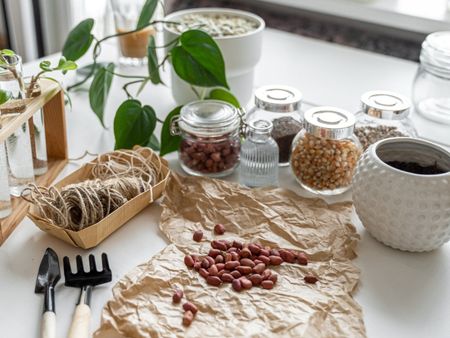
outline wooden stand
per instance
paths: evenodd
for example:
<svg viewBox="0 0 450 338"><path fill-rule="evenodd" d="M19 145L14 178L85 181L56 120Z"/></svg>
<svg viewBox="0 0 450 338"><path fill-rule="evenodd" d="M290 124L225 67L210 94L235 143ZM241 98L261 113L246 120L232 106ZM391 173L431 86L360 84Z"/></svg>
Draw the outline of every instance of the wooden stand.
<svg viewBox="0 0 450 338"><path fill-rule="evenodd" d="M46 143L48 160L48 170L44 175L34 177L38 186L47 186L51 184L66 165L68 160L68 156L66 130L65 117L64 94L58 83L49 80L41 79L39 83L41 87L41 95L30 100L27 105L26 111L22 113L10 121L0 129L0 145L12 134L33 116L38 111L43 108L45 128ZM3 244L8 237L26 215L28 210L28 202L19 197L12 197L12 214L6 218L0 220L0 245Z"/></svg>

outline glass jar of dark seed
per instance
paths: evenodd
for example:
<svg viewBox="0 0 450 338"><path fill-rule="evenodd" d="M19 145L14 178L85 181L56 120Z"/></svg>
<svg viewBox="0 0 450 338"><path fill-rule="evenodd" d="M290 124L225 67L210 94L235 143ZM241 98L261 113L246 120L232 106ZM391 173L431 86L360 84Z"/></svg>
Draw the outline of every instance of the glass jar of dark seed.
<svg viewBox="0 0 450 338"><path fill-rule="evenodd" d="M302 128L302 119L300 110L302 99L302 93L296 89L289 86L275 85L270 85L258 88L255 92L255 107L250 110L247 114L246 119L248 123L262 119L270 121L273 126L271 135L278 145L279 149L279 166L288 166L291 150L292 141Z"/></svg>
<svg viewBox="0 0 450 338"><path fill-rule="evenodd" d="M179 117L172 120L171 127L171 135L180 135L182 139L178 152L181 167L187 174L198 176L223 177L231 174L238 165L241 145L240 134L241 118L237 109L231 105L222 101L212 100L205 100L201 101L194 101L182 107Z"/></svg>
<svg viewBox="0 0 450 338"><path fill-rule="evenodd" d="M361 97L361 109L356 114L355 134L358 138L364 150L374 143L380 140L393 137L417 137L417 133L412 121L409 117L409 113L411 105L410 99L398 93L388 91L376 90L364 93Z"/></svg>

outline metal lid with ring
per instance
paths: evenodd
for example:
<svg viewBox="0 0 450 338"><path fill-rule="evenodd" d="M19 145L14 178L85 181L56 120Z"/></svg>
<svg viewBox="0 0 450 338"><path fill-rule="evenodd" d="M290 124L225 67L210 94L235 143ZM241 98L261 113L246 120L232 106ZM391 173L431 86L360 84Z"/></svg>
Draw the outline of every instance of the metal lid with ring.
<svg viewBox="0 0 450 338"><path fill-rule="evenodd" d="M258 108L269 111L274 112L293 112L299 110L300 108L303 95L300 91L294 88L289 86L277 85L271 85L258 88L255 92L255 104Z"/></svg>
<svg viewBox="0 0 450 338"><path fill-rule="evenodd" d="M232 105L222 101L216 100L206 100L202 101L194 101L182 107L179 118L174 118L171 122L171 133L174 135L180 134L181 131L200 136L208 137L219 136L239 130L240 124L240 116L237 109Z"/></svg>
<svg viewBox="0 0 450 338"><path fill-rule="evenodd" d="M405 96L394 92L381 90L375 90L364 93L361 97L362 111L369 116L382 119L393 120L398 120L407 117L411 104L410 100Z"/></svg>
<svg viewBox="0 0 450 338"><path fill-rule="evenodd" d="M312 108L305 112L304 119L305 117L305 131L317 137L329 139L343 139L352 137L355 123L355 118L353 114L345 110L339 108L327 106L319 107Z"/></svg>

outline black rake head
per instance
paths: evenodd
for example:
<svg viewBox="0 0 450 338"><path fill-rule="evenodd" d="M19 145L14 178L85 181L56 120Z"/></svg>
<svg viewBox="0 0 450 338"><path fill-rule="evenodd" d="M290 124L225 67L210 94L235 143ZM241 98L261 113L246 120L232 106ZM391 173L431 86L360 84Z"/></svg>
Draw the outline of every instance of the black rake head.
<svg viewBox="0 0 450 338"><path fill-rule="evenodd" d="M79 255L76 256L77 273L72 273L69 257L65 256L63 260L64 273L65 277L65 286L82 288L80 287L91 285L89 286L94 286L106 283L112 281L112 274L109 265L108 259L106 253L102 253L102 270L98 271L96 267L95 257L91 253L89 256L89 265L90 271L85 272L83 265L82 257Z"/></svg>

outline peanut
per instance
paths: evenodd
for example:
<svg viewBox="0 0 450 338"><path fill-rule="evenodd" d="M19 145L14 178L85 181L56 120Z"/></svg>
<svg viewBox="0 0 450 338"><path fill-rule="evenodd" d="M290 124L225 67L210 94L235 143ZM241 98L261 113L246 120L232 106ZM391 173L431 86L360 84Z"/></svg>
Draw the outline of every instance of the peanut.
<svg viewBox="0 0 450 338"><path fill-rule="evenodd" d="M216 265L213 265L209 267L208 272L210 276L215 276L217 275L219 271Z"/></svg>
<svg viewBox="0 0 450 338"><path fill-rule="evenodd" d="M223 270L225 266L225 264L223 263L218 263L216 264L218 271L219 271Z"/></svg>
<svg viewBox="0 0 450 338"><path fill-rule="evenodd" d="M235 240L235 242L234 240L232 246L238 249L242 249L243 248L243 244L240 242Z"/></svg>
<svg viewBox="0 0 450 338"><path fill-rule="evenodd" d="M195 304L194 306L194 304L190 302L187 302L183 304L183 308L185 312L189 311L193 313L191 314L196 314L198 310L196 306Z"/></svg>
<svg viewBox="0 0 450 338"><path fill-rule="evenodd" d="M204 258L201 263L202 268L207 269L210 267L210 262L205 258Z"/></svg>
<svg viewBox="0 0 450 338"><path fill-rule="evenodd" d="M211 243L212 248L221 250L222 251L226 251L227 249L227 245L221 241L213 240Z"/></svg>
<svg viewBox="0 0 450 338"><path fill-rule="evenodd" d="M240 264L243 266L248 266L252 268L256 265L255 264L252 260L247 258L244 258L240 260Z"/></svg>
<svg viewBox="0 0 450 338"><path fill-rule="evenodd" d="M186 311L183 316L183 318L182 322L184 326L190 326L194 318L194 314L190 311Z"/></svg>
<svg viewBox="0 0 450 338"><path fill-rule="evenodd" d="M299 264L303 265L307 265L308 263L308 258L305 253L301 252L297 254L297 260Z"/></svg>
<svg viewBox="0 0 450 338"><path fill-rule="evenodd" d="M221 235L225 233L225 229L224 225L220 224L216 224L214 228L214 230L215 234L220 235Z"/></svg>
<svg viewBox="0 0 450 338"><path fill-rule="evenodd" d="M243 248L240 253L240 255L242 258L246 258L251 257L252 253L251 252L248 248Z"/></svg>
<svg viewBox="0 0 450 338"><path fill-rule="evenodd" d="M184 259L184 262L187 267L194 267L195 261L194 263L194 259L190 255L186 255Z"/></svg>
<svg viewBox="0 0 450 338"><path fill-rule="evenodd" d="M270 256L270 251L267 249L261 249L261 251L259 255L264 256L268 256L266 257Z"/></svg>
<svg viewBox="0 0 450 338"><path fill-rule="evenodd" d="M246 275L251 273L252 272L252 268L248 266L240 266L236 267L236 270L240 272L242 275Z"/></svg>
<svg viewBox="0 0 450 338"><path fill-rule="evenodd" d="M279 251L280 253L281 258L286 262L290 263L294 263L295 261L295 254L288 250L285 250L283 249Z"/></svg>
<svg viewBox="0 0 450 338"><path fill-rule="evenodd" d="M252 285L257 286L261 284L262 280L263 280L261 275L257 274L254 274L250 276L249 279L252 283Z"/></svg>
<svg viewBox="0 0 450 338"><path fill-rule="evenodd" d="M201 262L195 262L194 264L194 268L197 272L201 267Z"/></svg>
<svg viewBox="0 0 450 338"><path fill-rule="evenodd" d="M233 271L230 272L230 273L234 278L238 278L241 277L241 273L239 271L235 270Z"/></svg>
<svg viewBox="0 0 450 338"><path fill-rule="evenodd" d="M272 272L268 279L274 283L275 284L277 282L278 276L277 274L273 273Z"/></svg>
<svg viewBox="0 0 450 338"><path fill-rule="evenodd" d="M208 271L204 268L200 268L199 271L199 273L202 277L207 278L209 275Z"/></svg>
<svg viewBox="0 0 450 338"><path fill-rule="evenodd" d="M200 242L202 240L203 236L203 232L200 230L198 230L194 232L193 236L193 240L197 242Z"/></svg>
<svg viewBox="0 0 450 338"><path fill-rule="evenodd" d="M225 269L229 270L233 270L237 268L239 265L240 267L240 262L236 261L230 261L225 263Z"/></svg>
<svg viewBox="0 0 450 338"><path fill-rule="evenodd" d="M253 267L253 272L257 274L261 274L266 268L266 265L264 263L261 263L257 264L257 265Z"/></svg>
<svg viewBox="0 0 450 338"><path fill-rule="evenodd" d="M272 289L274 285L273 281L269 280L265 280L261 282L261 287L265 289Z"/></svg>
<svg viewBox="0 0 450 338"><path fill-rule="evenodd" d="M215 263L223 263L224 261L224 257L221 255L219 255L215 257Z"/></svg>
<svg viewBox="0 0 450 338"><path fill-rule="evenodd" d="M206 278L207 283L214 286L220 286L222 284L222 280L217 276L211 276L211 275Z"/></svg>
<svg viewBox="0 0 450 338"><path fill-rule="evenodd" d="M280 265L283 261L283 259L279 256L271 255L270 257L269 255L270 263L273 265Z"/></svg>
<svg viewBox="0 0 450 338"><path fill-rule="evenodd" d="M253 244L249 244L248 248L252 254L257 256L258 255L260 254L261 250L261 249L258 245L251 243Z"/></svg>
<svg viewBox="0 0 450 338"><path fill-rule="evenodd" d="M173 303L178 304L176 303L180 303L180 302L183 297L183 291L178 289L176 289L173 294L172 299Z"/></svg>
<svg viewBox="0 0 450 338"><path fill-rule="evenodd" d="M259 260L265 264L268 265L270 264L270 258L268 256L264 256L260 255L259 257L258 255L258 260Z"/></svg>
<svg viewBox="0 0 450 338"><path fill-rule="evenodd" d="M222 253L221 252L221 251L217 249L210 249L210 252L209 250L208 256L213 257L211 258L215 258Z"/></svg>
<svg viewBox="0 0 450 338"><path fill-rule="evenodd" d="M311 284L315 284L318 280L318 278L316 276L312 275L308 275L304 277L304 281L307 283Z"/></svg>
<svg viewBox="0 0 450 338"><path fill-rule="evenodd" d="M221 279L223 282L227 282L229 283L233 282L234 278L235 279L231 274L225 273L223 275L222 273Z"/></svg>
<svg viewBox="0 0 450 338"><path fill-rule="evenodd" d="M238 279L234 279L232 282L232 286L234 290L239 292L240 291L242 290L242 285L240 280Z"/></svg>
<svg viewBox="0 0 450 338"><path fill-rule="evenodd" d="M244 277L241 277L240 280L242 287L242 288L247 289L251 289L253 285L251 281L248 279Z"/></svg>

